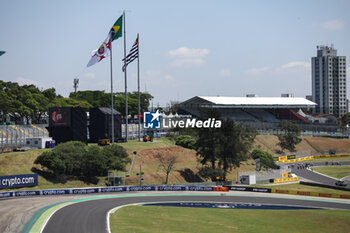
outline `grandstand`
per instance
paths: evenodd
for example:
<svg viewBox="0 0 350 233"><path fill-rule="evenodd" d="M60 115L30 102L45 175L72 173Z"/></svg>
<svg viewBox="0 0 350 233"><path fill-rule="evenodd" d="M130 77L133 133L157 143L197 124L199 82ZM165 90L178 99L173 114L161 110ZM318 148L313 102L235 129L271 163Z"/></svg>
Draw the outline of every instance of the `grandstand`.
<svg viewBox="0 0 350 233"><path fill-rule="evenodd" d="M257 129L265 129L265 130L278 128L278 123L283 120L290 120L295 122L304 130L310 130L335 131L337 127L336 122L332 117L324 117L318 121L316 117L303 113L307 110L315 108L317 104L304 98L293 97L220 97L196 96L179 104L179 114L191 114L193 117L200 118L205 111L210 108L216 109L220 112L223 119L231 119L237 122L245 124Z"/></svg>

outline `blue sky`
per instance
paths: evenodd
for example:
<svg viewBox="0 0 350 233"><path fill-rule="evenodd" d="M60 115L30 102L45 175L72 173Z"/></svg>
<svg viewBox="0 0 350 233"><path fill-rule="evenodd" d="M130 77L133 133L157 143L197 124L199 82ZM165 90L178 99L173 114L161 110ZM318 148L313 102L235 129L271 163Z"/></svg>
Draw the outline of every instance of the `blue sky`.
<svg viewBox="0 0 350 233"><path fill-rule="evenodd" d="M249 93L254 93L260 96L278 96L282 93L293 93L297 96L303 97L311 93L311 57L316 55L316 45L333 45L340 55L350 57L350 0L344 0L245 1L227 0L157 1L153 0L143 1L63 1L0 0L0 49L8 52L0 57L0 79L25 84L32 83L43 89L54 87L60 95L67 96L73 91L73 78L80 78L78 90L103 90L110 91L110 81L109 58L86 69L91 51L97 48L107 36L108 31L125 9L126 13L126 30L127 52L131 48L138 32L140 36L140 52L141 90L150 92L154 97L154 105L159 104L163 106L171 100L185 100L196 95L223 96L244 96ZM123 38L113 41L113 59L114 91L124 91L124 75L121 70L123 51ZM128 66L128 87L131 92L137 90L136 61Z"/></svg>

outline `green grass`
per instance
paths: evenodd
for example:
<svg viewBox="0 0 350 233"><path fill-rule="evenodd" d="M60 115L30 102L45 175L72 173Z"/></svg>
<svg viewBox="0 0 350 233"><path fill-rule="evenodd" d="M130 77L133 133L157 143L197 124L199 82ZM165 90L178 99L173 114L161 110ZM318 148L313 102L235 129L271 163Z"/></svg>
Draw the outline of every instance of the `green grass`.
<svg viewBox="0 0 350 233"><path fill-rule="evenodd" d="M339 157L325 158L321 158L309 160L302 161L306 163L309 162L319 162L334 161L350 161L350 156L346 157Z"/></svg>
<svg viewBox="0 0 350 233"><path fill-rule="evenodd" d="M242 210L228 209L230 210L200 208L178 207L160 207L138 206L128 206L120 209L110 216L111 232L160 232L164 233L183 232L198 232L203 233L220 232L224 233L231 232L242 232L246 233L265 232L271 233L272 232L301 232L305 233L312 232L333 232L331 233L349 232L350 226L350 211L340 210Z"/></svg>
<svg viewBox="0 0 350 233"><path fill-rule="evenodd" d="M349 176L350 174L350 166L326 166L322 167L314 167L314 170L318 172L335 178L340 179L346 176Z"/></svg>
<svg viewBox="0 0 350 233"><path fill-rule="evenodd" d="M144 142L142 141L140 142L136 140L130 140L126 143L120 143L121 146L128 150L137 151L139 151L145 149L151 149L164 148L168 147L175 146L174 142L167 138L154 138L154 141L152 142Z"/></svg>
<svg viewBox="0 0 350 233"><path fill-rule="evenodd" d="M310 192L328 193L341 194L349 194L350 192L348 191L339 190L335 189L319 187L315 186L304 185L297 183L292 183L294 184L278 185L254 185L254 187L270 188L286 190L292 190Z"/></svg>

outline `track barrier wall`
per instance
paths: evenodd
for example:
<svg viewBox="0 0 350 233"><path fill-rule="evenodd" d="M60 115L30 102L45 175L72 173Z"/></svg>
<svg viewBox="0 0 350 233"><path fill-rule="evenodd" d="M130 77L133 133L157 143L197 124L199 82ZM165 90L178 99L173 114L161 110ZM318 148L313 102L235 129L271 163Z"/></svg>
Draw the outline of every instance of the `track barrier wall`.
<svg viewBox="0 0 350 233"><path fill-rule="evenodd" d="M0 192L0 198L5 198L20 197L31 196L64 195L86 194L101 193L126 192L143 191L210 191L217 192L240 191L253 192L266 193L270 193L287 194L296 195L311 196L322 197L337 198L350 199L350 194L341 194L327 193L311 192L291 190L286 190L270 188L264 188L244 186L229 186L219 187L197 186L117 186L113 187L86 188L66 189L61 189L39 190L32 190Z"/></svg>
<svg viewBox="0 0 350 233"><path fill-rule="evenodd" d="M101 193L120 192L124 192L147 191L216 191L221 192L228 191L228 188L224 187L218 187L196 186L116 186L114 187L85 188L65 189L36 190L12 191L4 192L0 192L0 198L2 198L32 196L58 195L65 195L84 194Z"/></svg>
<svg viewBox="0 0 350 233"><path fill-rule="evenodd" d="M305 161L313 159L324 158L344 157L350 157L350 155L318 155L316 156L311 156L303 157L295 159L288 159L287 156L282 156L278 157L278 161L277 159L276 162L281 163L292 163Z"/></svg>
<svg viewBox="0 0 350 233"><path fill-rule="evenodd" d="M296 195L311 196L322 197L337 198L350 199L350 194L342 194L328 193L310 192L302 191L290 190L272 189L271 190L272 193L287 194Z"/></svg>

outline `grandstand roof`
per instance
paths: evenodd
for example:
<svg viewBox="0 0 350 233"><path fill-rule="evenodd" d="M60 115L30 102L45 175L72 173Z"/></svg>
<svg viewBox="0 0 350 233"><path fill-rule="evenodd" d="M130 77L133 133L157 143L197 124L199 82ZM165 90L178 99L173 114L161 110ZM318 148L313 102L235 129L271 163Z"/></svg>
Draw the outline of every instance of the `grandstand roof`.
<svg viewBox="0 0 350 233"><path fill-rule="evenodd" d="M287 97L218 97L200 96L196 96L192 98L181 103L180 106L185 107L210 107L233 108L314 108L317 104L304 98L296 97L289 98Z"/></svg>

